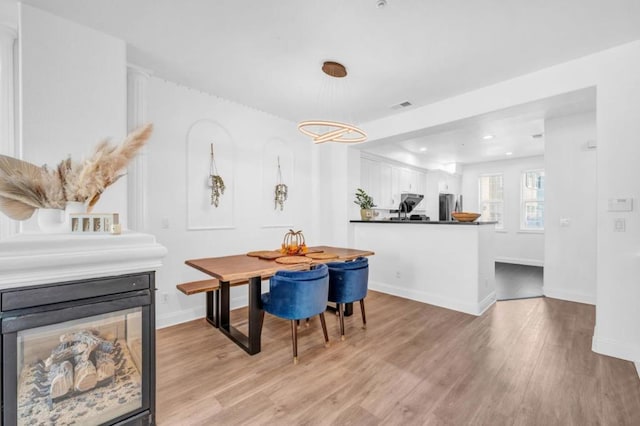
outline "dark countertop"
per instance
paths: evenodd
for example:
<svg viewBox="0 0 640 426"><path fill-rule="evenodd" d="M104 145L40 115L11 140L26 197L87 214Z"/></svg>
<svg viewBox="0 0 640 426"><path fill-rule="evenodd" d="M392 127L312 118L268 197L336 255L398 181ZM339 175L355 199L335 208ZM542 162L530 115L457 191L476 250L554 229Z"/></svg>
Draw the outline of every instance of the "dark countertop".
<svg viewBox="0 0 640 426"><path fill-rule="evenodd" d="M431 225L454 225L458 226L461 225L466 226L473 225L477 226L484 225L494 225L498 222L494 221L482 221L468 222L446 221L423 221L415 220L417 221L405 220L371 220L367 221L359 220L350 220L350 223L357 223L388 224L408 224Z"/></svg>

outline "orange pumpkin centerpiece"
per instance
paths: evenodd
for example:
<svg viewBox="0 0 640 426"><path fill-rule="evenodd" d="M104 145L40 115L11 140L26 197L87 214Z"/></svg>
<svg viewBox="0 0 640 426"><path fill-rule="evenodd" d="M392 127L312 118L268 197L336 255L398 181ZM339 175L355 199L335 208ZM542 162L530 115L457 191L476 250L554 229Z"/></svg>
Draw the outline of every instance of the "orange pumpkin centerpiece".
<svg viewBox="0 0 640 426"><path fill-rule="evenodd" d="M307 252L307 248L304 237L301 230L299 231L293 231L291 228L288 233L285 234L283 242L281 246L281 253L288 255L294 255L303 254Z"/></svg>

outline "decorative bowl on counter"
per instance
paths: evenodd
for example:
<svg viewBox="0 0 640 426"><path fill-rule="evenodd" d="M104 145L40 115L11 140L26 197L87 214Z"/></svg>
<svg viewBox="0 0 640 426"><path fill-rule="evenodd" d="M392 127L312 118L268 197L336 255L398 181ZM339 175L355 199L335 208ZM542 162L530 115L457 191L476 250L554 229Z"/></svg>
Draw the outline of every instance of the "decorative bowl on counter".
<svg viewBox="0 0 640 426"><path fill-rule="evenodd" d="M456 221L461 222L472 222L479 218L482 215L478 213L464 212L454 212L453 211L452 216Z"/></svg>

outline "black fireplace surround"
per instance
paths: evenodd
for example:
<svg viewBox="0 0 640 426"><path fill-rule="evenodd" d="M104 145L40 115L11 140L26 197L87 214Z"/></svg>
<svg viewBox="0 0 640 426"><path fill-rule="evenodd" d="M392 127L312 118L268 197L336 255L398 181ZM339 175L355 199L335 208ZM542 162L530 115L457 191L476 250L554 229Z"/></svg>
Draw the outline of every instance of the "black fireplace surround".
<svg viewBox="0 0 640 426"><path fill-rule="evenodd" d="M49 284L19 287L0 290L0 314L2 337L0 344L1 361L0 368L1 385L0 392L2 426L39 424L46 415L45 424L68 424L141 425L155 424L155 272L140 273ZM106 418L111 410L116 414L111 418ZM24 394L29 402L24 405Z"/></svg>

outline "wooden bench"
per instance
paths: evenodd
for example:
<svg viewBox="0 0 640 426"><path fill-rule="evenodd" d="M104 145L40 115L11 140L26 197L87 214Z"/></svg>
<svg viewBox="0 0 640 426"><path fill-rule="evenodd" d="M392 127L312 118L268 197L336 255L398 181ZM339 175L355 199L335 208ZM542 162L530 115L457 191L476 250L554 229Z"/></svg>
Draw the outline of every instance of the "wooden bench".
<svg viewBox="0 0 640 426"><path fill-rule="evenodd" d="M195 281L176 285L177 289L186 295L190 295L199 293L204 292L215 291L219 290L220 285L218 279L209 279L205 280Z"/></svg>
<svg viewBox="0 0 640 426"><path fill-rule="evenodd" d="M217 328L219 327L220 300L219 295L220 285L219 280L212 278L209 279L184 283L176 285L177 289L186 295L191 295L206 292L206 320L212 325ZM239 285L248 284L248 280L237 280L229 282L231 287Z"/></svg>

